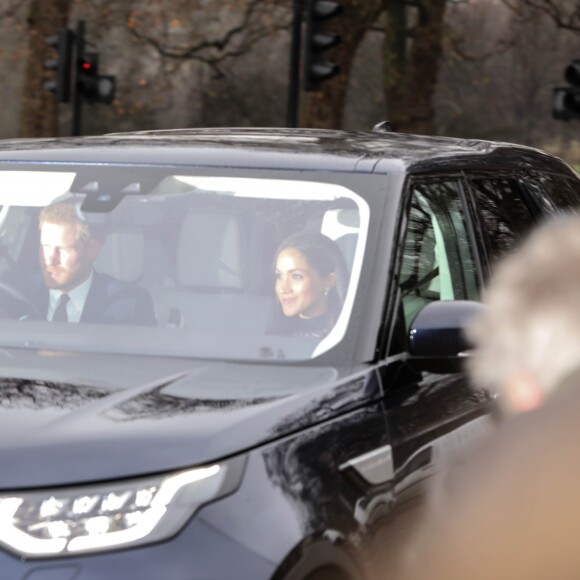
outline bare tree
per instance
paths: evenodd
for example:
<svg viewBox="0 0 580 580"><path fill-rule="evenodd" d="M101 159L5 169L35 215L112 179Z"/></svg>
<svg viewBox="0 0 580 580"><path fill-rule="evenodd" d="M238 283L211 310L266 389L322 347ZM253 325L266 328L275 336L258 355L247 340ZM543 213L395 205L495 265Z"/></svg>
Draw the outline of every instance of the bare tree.
<svg viewBox="0 0 580 580"><path fill-rule="evenodd" d="M347 0L343 3L345 16L336 20L335 31L343 37L343 42L332 55L341 68L341 75L324 83L318 92L312 93L309 97L303 119L305 125L322 127L337 128L342 125L344 103L352 66L357 50L363 39L369 32L384 31L383 59L384 87L387 116L397 131L428 133L434 133L434 110L432 102L443 47L445 10L448 0Z"/></svg>
<svg viewBox="0 0 580 580"><path fill-rule="evenodd" d="M505 4L515 12L519 14L529 14L531 10L544 14L551 18L558 28L569 30L575 32L580 32L580 3L576 0L503 0Z"/></svg>
<svg viewBox="0 0 580 580"><path fill-rule="evenodd" d="M396 130L407 132L429 134L434 132L434 116L433 97L437 84L439 65L443 49L445 9L449 0L418 0L408 3L397 0L385 0L387 19L384 50L385 91L388 116Z"/></svg>
<svg viewBox="0 0 580 580"><path fill-rule="evenodd" d="M557 28L545 22L545 17L537 12L525 18L523 22L518 22L518 18L513 18L510 27L514 43L506 59L509 68L505 72L505 80L503 94L505 100L506 116L511 120L516 141L526 144L533 144L536 136L545 134L541 129L549 118L551 99L551 91L554 85L553 72L561 58L565 40Z"/></svg>
<svg viewBox="0 0 580 580"><path fill-rule="evenodd" d="M340 66L340 72L336 77L321 84L320 89L307 95L303 109L301 124L309 127L334 128L341 128L344 109L351 71L356 52L361 42L369 30L376 22L383 10L382 0L345 0L342 4L344 11L340 18L335 18L329 30L340 35L342 42L333 50L332 59Z"/></svg>
<svg viewBox="0 0 580 580"><path fill-rule="evenodd" d="M554 120L551 115L552 89L562 81L561 76L570 54L580 47L580 37L575 33L557 28L547 15L529 8L515 13L498 1L494 2L478 1L471 6L461 5L448 12L449 25L454 30L463 30L463 41L459 46L455 40L446 47L435 101L439 129L444 134L512 141L548 149L563 155L568 136L574 129L573 125Z"/></svg>
<svg viewBox="0 0 580 580"><path fill-rule="evenodd" d="M327 23L343 40L327 57L341 66L341 74L320 84L320 90L303 95L302 126L337 128L366 126L382 117L390 120L397 131L421 133L445 133L508 138L532 143L540 133L556 129L541 119L550 84L559 81L562 66L554 76L554 64L561 50L545 29L552 15L539 17L539 5L546 3L569 11L558 13L560 21L573 23L574 3L561 0L379 0L340 0L345 12ZM84 115L83 132L203 125L284 124L284 118L292 0L42 0L42 18L37 17L41 0L0 0L0 13L28 10L29 49L21 106L22 136L57 135L57 106L51 94L41 89L46 75L41 63L50 53L43 40L77 18L87 21L87 45L100 52L101 73L117 76L117 96L112 106L96 105L91 114ZM505 2L520 6L510 29L508 9L500 10ZM356 114L345 115L347 100L358 107ZM62 127L71 108L60 105ZM9 67L4 48L4 65Z"/></svg>
<svg viewBox="0 0 580 580"><path fill-rule="evenodd" d="M505 105L501 97L510 90L511 82L503 73L506 54L514 44L508 33L511 15L503 7L492 2L481 2L453 4L447 12L447 27L440 75L433 102L437 112L436 121L439 130L444 134L491 137L495 130L506 125Z"/></svg>
<svg viewBox="0 0 580 580"><path fill-rule="evenodd" d="M132 10L127 19L127 27L136 40L152 48L159 56L176 65L188 61L194 60L209 66L217 76L225 74L222 66L227 60L246 54L255 44L278 31L287 29L289 25L290 11L279 7L275 0L240 0L234 1L212 0L167 0L163 2L150 0L141 0L139 7Z"/></svg>
<svg viewBox="0 0 580 580"><path fill-rule="evenodd" d="M25 5L28 0L5 0L1 3L0 16L2 18L9 18L15 16L21 8Z"/></svg>
<svg viewBox="0 0 580 580"><path fill-rule="evenodd" d="M251 90L235 91L235 82L247 77L255 88L259 85L267 93L267 77L256 83L256 74L235 75L233 63L246 58L253 61L254 71L260 71L260 52L251 53L279 33L286 37L292 15L291 0L75 0L73 13L82 13L88 24L88 39L108 45L115 34L124 59L115 59L113 51L109 55L114 70L106 71L118 77L118 95L112 109L87 117L92 124L107 116L121 124L132 118L145 120L148 110L152 115L182 108L183 103L210 103L203 98L205 87L223 78L222 87L228 87L228 95L238 94L235 105L241 116L249 122L260 117L252 107ZM384 31L384 90L388 116L398 130L428 133L433 132L434 109L432 103L444 33L443 22L447 0L341 0L345 13L330 24L343 40L333 51L332 58L340 65L341 73L335 78L322 84L320 90L305 95L300 123L306 126L336 128L343 126L343 114L351 79L352 67L362 41L371 32ZM30 0L30 57L26 78L22 120L22 135L56 134L56 105L49 94L39 90L44 72L40 67L43 57L33 56L43 49L42 39L66 24L65 18L71 16L71 0L50 0L46 7L60 8L58 23L53 17L37 22L34 9L39 0ZM101 65L107 60L105 48ZM222 97L221 107L222 112L226 102ZM186 97L186 90L196 93Z"/></svg>
<svg viewBox="0 0 580 580"><path fill-rule="evenodd" d="M136 116L142 120L149 114L148 121L162 120L168 126L196 125L200 122L205 125L225 123L237 113L245 124L259 118L251 108L251 99L255 110L262 95L258 94L258 87L266 87L262 94L268 93L267 86L270 80L276 85L279 75L278 71L273 79L263 78L256 84L253 79L264 72L264 61L269 60L272 51L284 59L285 53L280 51L279 39L284 37L292 15L287 3L276 0L138 0L123 1L99 0L110 8L107 14L101 17L107 35L112 21L120 22L123 33L126 58L123 62L112 61L118 70L119 88L114 108L119 123Z"/></svg>

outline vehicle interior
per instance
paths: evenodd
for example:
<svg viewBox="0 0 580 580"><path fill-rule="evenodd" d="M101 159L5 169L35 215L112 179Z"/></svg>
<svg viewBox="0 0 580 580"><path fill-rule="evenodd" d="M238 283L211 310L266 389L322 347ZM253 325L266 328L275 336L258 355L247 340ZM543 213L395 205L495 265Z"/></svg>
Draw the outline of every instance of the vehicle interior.
<svg viewBox="0 0 580 580"><path fill-rule="evenodd" d="M351 277L361 229L359 204L351 198L334 194L330 196L306 192L293 196L228 192L175 185L174 177L169 177L150 195L126 195L104 207L87 197L69 191L56 198L53 203L75 201L80 213L101 240L101 249L93 265L95 270L147 289L152 297L159 326L212 333L267 334L274 310L278 307L274 291L274 260L278 246L288 236L298 231L318 232L334 240L343 256L346 269L341 282L345 296L352 280L356 284L364 249L360 246L356 277ZM39 225L40 207L5 205L0 212L0 280L19 279L18 275L38 271ZM235 182L224 186L231 189Z"/></svg>
<svg viewBox="0 0 580 580"><path fill-rule="evenodd" d="M453 190L445 185L435 187L429 186L417 187L413 193L408 226L403 249L403 257L399 282L402 293L405 322L408 329L415 317L427 304L436 301L476 299L478 294L478 283L473 258L463 217L458 204L447 198L454 195Z"/></svg>

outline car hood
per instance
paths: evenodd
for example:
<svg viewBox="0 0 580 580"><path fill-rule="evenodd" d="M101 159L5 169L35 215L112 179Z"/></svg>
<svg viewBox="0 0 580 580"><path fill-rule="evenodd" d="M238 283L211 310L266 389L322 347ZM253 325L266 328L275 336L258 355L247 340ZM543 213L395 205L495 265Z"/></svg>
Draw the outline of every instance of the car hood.
<svg viewBox="0 0 580 580"><path fill-rule="evenodd" d="M374 376L360 369L352 369L248 364L164 358L3 349L0 353L0 458L0 489L31 488L116 479L173 470L206 463L236 454L352 409L377 396L378 387Z"/></svg>

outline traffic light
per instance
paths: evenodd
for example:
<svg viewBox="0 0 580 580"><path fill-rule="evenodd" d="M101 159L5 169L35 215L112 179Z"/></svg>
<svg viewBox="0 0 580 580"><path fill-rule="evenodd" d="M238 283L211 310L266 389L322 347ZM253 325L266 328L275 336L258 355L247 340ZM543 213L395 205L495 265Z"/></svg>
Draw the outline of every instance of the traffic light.
<svg viewBox="0 0 580 580"><path fill-rule="evenodd" d="M110 75L100 75L98 71L99 67L99 53L82 51L77 57L76 78L76 87L77 93L80 99L90 102L110 103L113 101L116 87L115 77Z"/></svg>
<svg viewBox="0 0 580 580"><path fill-rule="evenodd" d="M342 6L337 2L329 0L307 0L307 12L303 86L306 91L316 91L322 82L335 76L341 71L338 64L324 61L323 53L341 43L340 35L326 30L326 22L342 13Z"/></svg>
<svg viewBox="0 0 580 580"><path fill-rule="evenodd" d="M74 36L71 30L67 29L61 29L57 35L46 38L45 42L54 48L59 56L55 59L47 59L44 63L44 68L56 71L54 79L44 82L43 87L48 90L54 93L57 102L67 103L70 99L71 77L71 59Z"/></svg>
<svg viewBox="0 0 580 580"><path fill-rule="evenodd" d="M569 86L555 87L553 93L553 99L552 114L555 119L567 121L570 119L580 119L580 59L574 59L566 68L564 72L564 77Z"/></svg>

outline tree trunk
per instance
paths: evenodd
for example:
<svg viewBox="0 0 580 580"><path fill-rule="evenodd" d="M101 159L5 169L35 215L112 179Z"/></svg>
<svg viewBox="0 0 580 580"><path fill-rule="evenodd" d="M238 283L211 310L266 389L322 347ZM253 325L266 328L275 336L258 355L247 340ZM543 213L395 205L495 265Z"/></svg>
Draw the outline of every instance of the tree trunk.
<svg viewBox="0 0 580 580"><path fill-rule="evenodd" d="M54 77L55 72L47 70L42 65L47 58L56 58L53 50L45 41L46 37L57 35L59 30L68 26L69 14L72 0L32 0L28 14L29 44L23 87L20 117L20 136L25 137L41 137L58 135L58 107L53 94L43 88L43 82Z"/></svg>
<svg viewBox="0 0 580 580"><path fill-rule="evenodd" d="M417 17L411 33L411 44L407 50L403 49L408 33L408 9L403 8L401 0L386 0L388 22L384 48L385 76L385 95L389 119L395 131L423 134L432 134L434 130L434 118L435 114L432 100L436 85L443 43L445 8L448 0L421 0L417 2Z"/></svg>
<svg viewBox="0 0 580 580"><path fill-rule="evenodd" d="M307 127L337 129L341 127L350 74L356 51L366 32L376 21L382 11L382 0L343 0L343 13L328 23L328 30L340 34L342 43L324 53L325 57L330 61L337 63L340 67L340 72L336 77L322 82L319 90L307 93L301 93L305 96L302 111L301 125Z"/></svg>
<svg viewBox="0 0 580 580"><path fill-rule="evenodd" d="M392 123L397 122L401 115L398 106L406 104L402 98L403 82L406 74L407 50L408 9L405 3L398 0L385 0L386 18L385 36L383 43L383 63L385 99L387 111L387 119Z"/></svg>

